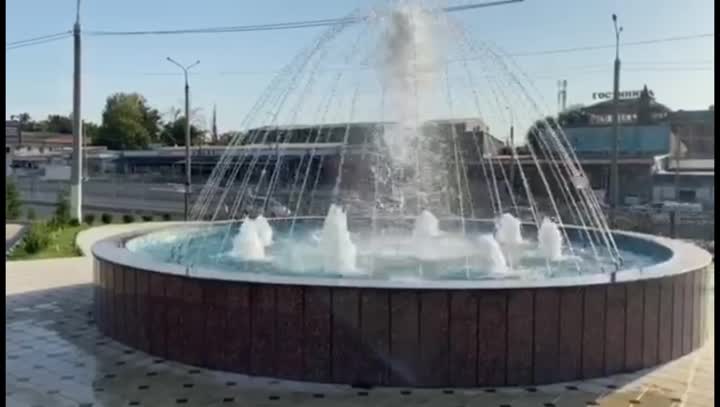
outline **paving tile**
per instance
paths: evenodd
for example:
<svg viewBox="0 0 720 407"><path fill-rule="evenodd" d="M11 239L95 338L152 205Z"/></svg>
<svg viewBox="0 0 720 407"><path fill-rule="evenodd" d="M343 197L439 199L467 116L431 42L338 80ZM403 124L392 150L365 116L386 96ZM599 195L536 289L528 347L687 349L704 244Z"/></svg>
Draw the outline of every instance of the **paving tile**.
<svg viewBox="0 0 720 407"><path fill-rule="evenodd" d="M336 407L371 406L444 406L581 407L591 405L629 407L631 400L641 400L640 406L664 407L677 405L680 398L686 402L682 407L714 405L714 324L712 312L708 314L708 341L703 348L684 357L653 369L585 381L541 386L535 388L461 389L445 392L441 389L422 389L386 388L366 390L334 385L288 382L201 369L195 374L196 368L135 351L100 334L94 324L88 324L88 313L92 308L92 292L90 266L84 258L72 261L44 262L7 268L6 282L6 406L81 406L91 402L93 407L113 406L259 406L276 407L291 406ZM712 310L712 299L708 309Z"/></svg>

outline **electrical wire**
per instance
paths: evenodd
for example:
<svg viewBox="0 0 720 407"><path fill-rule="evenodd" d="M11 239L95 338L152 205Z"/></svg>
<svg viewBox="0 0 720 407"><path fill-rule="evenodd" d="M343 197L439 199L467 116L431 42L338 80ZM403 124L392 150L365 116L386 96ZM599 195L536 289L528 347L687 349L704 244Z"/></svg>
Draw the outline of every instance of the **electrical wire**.
<svg viewBox="0 0 720 407"><path fill-rule="evenodd" d="M17 42L12 45L6 45L6 51L32 46L39 45L64 39L68 38L72 36L72 32L67 32L60 35L54 36L44 36L44 38L39 37L31 40L25 40L21 42Z"/></svg>
<svg viewBox="0 0 720 407"><path fill-rule="evenodd" d="M87 30L84 34L95 36L130 36L153 35L199 34L223 33L238 32L263 31L285 30L303 28L308 28L325 26L339 24L343 24L359 22L363 18L344 18L340 19L315 20L285 23L222 27L201 28L193 29L154 30L138 31L109 31Z"/></svg>
<svg viewBox="0 0 720 407"><path fill-rule="evenodd" d="M64 31L58 33L50 34L22 40L6 43L6 47L8 47L22 44L30 42L34 42L40 40L48 39L52 38L66 35L71 33L71 31Z"/></svg>
<svg viewBox="0 0 720 407"><path fill-rule="evenodd" d="M310 20L282 23L236 26L183 29L157 30L119 31L88 30L83 33L94 36L132 36L155 35L201 34L240 32L269 31L284 30L328 26L342 24L349 24L362 22L370 18L369 16L361 16L357 17L350 17L330 19ZM525 0L497 0L495 1L442 8L441 11L449 13L509 4L521 2Z"/></svg>
<svg viewBox="0 0 720 407"><path fill-rule="evenodd" d="M588 46L568 48L539 51L519 53L514 53L507 54L505 55L515 57L522 56L531 56L568 53L588 51L598 50L602 49L615 48L615 44L606 45ZM703 38L714 37L714 33L705 33L699 34L669 37L647 40L628 42L621 43L621 47L645 45L658 43L680 41Z"/></svg>

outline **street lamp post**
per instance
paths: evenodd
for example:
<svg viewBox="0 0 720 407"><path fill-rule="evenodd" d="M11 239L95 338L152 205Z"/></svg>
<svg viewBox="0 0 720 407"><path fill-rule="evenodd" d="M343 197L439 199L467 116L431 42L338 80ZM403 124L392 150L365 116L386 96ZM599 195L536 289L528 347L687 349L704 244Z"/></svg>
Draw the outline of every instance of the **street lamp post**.
<svg viewBox="0 0 720 407"><path fill-rule="evenodd" d="M619 95L620 65L619 50L620 34L622 31L622 27L618 27L617 16L613 13L612 18L614 26L616 39L616 57L614 63L613 109L613 125L611 173L610 186L610 195L611 199L610 206L610 223L613 227L616 226L616 212L619 205L619 178L618 159L620 139L619 130Z"/></svg>
<svg viewBox="0 0 720 407"><path fill-rule="evenodd" d="M70 196L71 216L82 222L82 179L83 157L83 135L81 105L81 37L80 14L80 0L77 0L76 16L76 20L73 27L74 51L73 100L73 116L72 120L73 140L73 147L71 171Z"/></svg>
<svg viewBox="0 0 720 407"><path fill-rule="evenodd" d="M168 61L178 66L183 70L185 82L185 141L186 175L186 181L184 197L184 213L185 221L189 221L189 206L191 182L191 157L190 152L191 138L189 110L189 94L188 71L193 67L199 64L199 60L188 66L184 66L171 58L167 57Z"/></svg>

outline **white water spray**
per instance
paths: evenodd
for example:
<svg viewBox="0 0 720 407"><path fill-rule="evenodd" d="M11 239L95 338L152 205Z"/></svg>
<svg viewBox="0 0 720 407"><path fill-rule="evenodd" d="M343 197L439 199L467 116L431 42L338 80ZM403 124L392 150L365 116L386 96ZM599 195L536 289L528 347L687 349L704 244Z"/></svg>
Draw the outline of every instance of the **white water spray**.
<svg viewBox="0 0 720 407"><path fill-rule="evenodd" d="M263 243L259 233L256 222L245 217L242 223L238 234L233 241L233 248L231 254L236 257L240 258L244 260L257 261L265 259L265 251Z"/></svg>
<svg viewBox="0 0 720 407"><path fill-rule="evenodd" d="M328 272L352 273L357 272L356 263L357 249L355 245L351 240L347 224L347 215L339 206L331 205L324 222L319 244L323 258L323 269Z"/></svg>
<svg viewBox="0 0 720 407"><path fill-rule="evenodd" d="M412 234L413 240L422 240L439 236L441 233L439 227L439 221L431 212L424 210L420 215L416 217Z"/></svg>
<svg viewBox="0 0 720 407"><path fill-rule="evenodd" d="M272 245L273 233L272 228L267 220L263 215L259 215L254 221L256 225L259 236L262 242L265 247Z"/></svg>
<svg viewBox="0 0 720 407"><path fill-rule="evenodd" d="M563 238L558 226L548 218L544 218L538 232L538 243L540 251L547 260L554 261L561 259L562 253Z"/></svg>
<svg viewBox="0 0 720 407"><path fill-rule="evenodd" d="M479 255L484 261L488 263L488 269L493 273L499 273L503 274L509 272L508 264L497 240L491 235L483 235L478 238L478 247Z"/></svg>
<svg viewBox="0 0 720 407"><path fill-rule="evenodd" d="M507 245L521 245L523 242L521 230L521 221L508 213L501 216L497 223L497 228L495 238L500 244Z"/></svg>

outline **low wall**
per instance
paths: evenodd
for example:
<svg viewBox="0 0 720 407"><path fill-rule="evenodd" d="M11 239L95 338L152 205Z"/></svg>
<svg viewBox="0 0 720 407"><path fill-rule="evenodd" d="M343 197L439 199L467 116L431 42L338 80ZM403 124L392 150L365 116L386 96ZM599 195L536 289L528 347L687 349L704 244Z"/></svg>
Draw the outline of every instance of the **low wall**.
<svg viewBox="0 0 720 407"><path fill-rule="evenodd" d="M198 366L258 376L304 381L366 385L434 387L459 387L532 385L598 377L656 366L686 354L703 345L706 335L707 267L700 267L686 272L642 280L579 286L490 289L412 289L271 284L213 280L162 273L119 264L95 253L95 314L100 331L116 340L156 356Z"/></svg>

